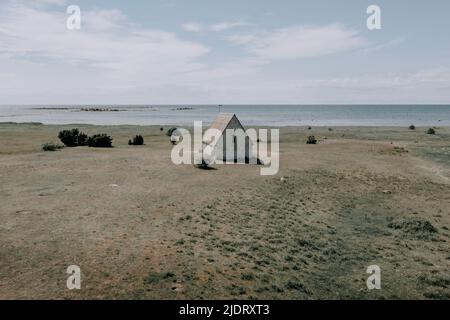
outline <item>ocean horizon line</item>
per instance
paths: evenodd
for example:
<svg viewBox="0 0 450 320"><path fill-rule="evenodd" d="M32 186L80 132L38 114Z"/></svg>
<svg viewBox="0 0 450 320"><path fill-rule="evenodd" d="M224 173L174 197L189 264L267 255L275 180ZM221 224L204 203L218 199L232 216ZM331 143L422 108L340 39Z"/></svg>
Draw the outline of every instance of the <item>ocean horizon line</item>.
<svg viewBox="0 0 450 320"><path fill-rule="evenodd" d="M126 104L106 103L92 103L70 104L48 103L41 104L0 104L0 107L11 107L18 106L22 107L47 106L71 106L75 107L86 106L152 106L150 107L159 106L169 106L167 107L176 106L209 106L213 107L224 106L450 106L450 103L379 103L375 104L365 103L366 104L358 103L310 103L312 104L304 103L299 104L285 103L252 103L216 104L212 104L204 103L206 104L190 103L166 103L162 104L154 103L130 103Z"/></svg>
<svg viewBox="0 0 450 320"><path fill-rule="evenodd" d="M376 126L401 127L412 125L421 126L450 126L450 105L304 105L198 105L188 104L158 105L85 105L28 105L6 106L0 107L0 122L57 124L71 124L76 123L98 125L191 125L196 121L211 123L219 113L235 113L245 126L255 126L262 125L275 127L296 126L363 126L378 127Z"/></svg>

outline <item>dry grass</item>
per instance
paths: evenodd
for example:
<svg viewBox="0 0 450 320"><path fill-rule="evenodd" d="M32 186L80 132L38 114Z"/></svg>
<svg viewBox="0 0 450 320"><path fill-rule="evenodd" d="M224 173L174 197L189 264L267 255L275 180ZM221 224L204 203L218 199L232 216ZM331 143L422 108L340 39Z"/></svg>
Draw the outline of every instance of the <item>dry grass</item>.
<svg viewBox="0 0 450 320"><path fill-rule="evenodd" d="M203 171L188 165L177 167L170 163L171 144L168 137L156 127L139 128L147 144L141 148L127 147L128 137L138 130L132 126L108 127L76 126L86 133L106 132L114 138L115 149L68 148L56 153L47 153L40 150L42 143L53 140L62 126L8 125L0 125L0 176L2 183L0 187L0 298L42 298L209 299L220 298L271 299L370 299L374 298L425 299L450 298L448 272L450 265L449 242L450 165L445 161L450 129L440 128L436 136L427 135L421 130L381 128L335 128L331 133L326 129L284 128L281 137L281 170L277 177L260 177L258 166L216 166L216 170ZM82 272L82 291L67 291L65 269L72 264L80 265ZM369 292L366 286L366 267L377 263L382 269L382 290ZM310 146L303 143L310 134L321 137L318 145ZM416 236L416 228L431 236Z"/></svg>

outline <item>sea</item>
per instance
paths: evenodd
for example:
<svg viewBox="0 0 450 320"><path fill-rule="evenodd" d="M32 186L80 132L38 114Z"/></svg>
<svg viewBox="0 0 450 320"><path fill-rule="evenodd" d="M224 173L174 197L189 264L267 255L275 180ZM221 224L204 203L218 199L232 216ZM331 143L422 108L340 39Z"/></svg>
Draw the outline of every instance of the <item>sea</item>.
<svg viewBox="0 0 450 320"><path fill-rule="evenodd" d="M420 126L450 126L450 105L69 105L0 105L0 122L56 124L128 125L193 125L194 121L201 121L206 125L211 123L219 112L236 114L244 126L269 126L273 127L292 126L372 126L403 127L411 125Z"/></svg>

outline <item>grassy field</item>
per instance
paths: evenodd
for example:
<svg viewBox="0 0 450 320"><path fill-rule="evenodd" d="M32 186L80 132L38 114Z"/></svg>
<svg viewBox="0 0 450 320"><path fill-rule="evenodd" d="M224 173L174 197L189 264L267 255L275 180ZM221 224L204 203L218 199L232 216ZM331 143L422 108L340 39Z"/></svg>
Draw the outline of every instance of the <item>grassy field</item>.
<svg viewBox="0 0 450 320"><path fill-rule="evenodd" d="M171 144L168 137L157 127L115 126L45 126L37 124L0 124L0 298L88 299L378 299L450 299L450 128L438 128L436 136L424 134L427 128L336 128L281 128L280 171L277 176L259 176L259 166L237 165L217 165L214 170L200 170L190 165L174 166L170 159ZM106 132L114 138L113 149L67 148L54 152L42 152L41 145L47 142L58 142L57 135L61 129L77 127L89 134ZM82 273L82 290L70 292L66 287L66 267L74 264L80 266ZM367 267L376 264L382 269L382 290L367 290ZM127 146L128 139L137 134L144 135L145 146ZM305 145L306 137L313 134L319 139L319 145Z"/></svg>

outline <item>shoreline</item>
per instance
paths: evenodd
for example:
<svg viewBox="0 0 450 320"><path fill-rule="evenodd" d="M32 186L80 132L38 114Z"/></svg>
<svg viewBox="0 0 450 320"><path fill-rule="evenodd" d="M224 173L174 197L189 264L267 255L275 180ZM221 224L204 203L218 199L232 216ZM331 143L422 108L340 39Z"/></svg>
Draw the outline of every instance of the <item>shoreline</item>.
<svg viewBox="0 0 450 320"><path fill-rule="evenodd" d="M125 107L118 105L85 105L72 107L64 106L50 108L29 110L27 107L8 107L0 108L0 122L26 123L30 122L48 125L71 125L75 124L104 125L138 125L142 126L157 125L193 126L194 121L201 121L206 124L212 123L219 113L234 113L245 127L257 126L278 127L318 126L341 127L406 127L413 125L421 127L450 126L450 105L400 105L396 106L382 105L375 107L368 105L326 105L314 106L304 105L300 106L290 105L229 105L220 107L212 106L179 105L155 106L129 106Z"/></svg>
<svg viewBox="0 0 450 320"><path fill-rule="evenodd" d="M366 128L371 129L375 128L384 129L407 129L410 131L416 131L420 129L434 128L449 129L450 125L438 126L428 126L416 125L416 130L411 130L406 126L385 126L375 125L371 126L367 125L285 125L279 126L258 124L254 126L244 126L244 128L280 128L288 129L305 128L309 127L314 128L346 128L361 129ZM70 126L75 127L140 127L161 128L159 127L175 126L188 128L192 128L194 125L172 124L163 124L159 125L153 124L146 125L138 124L103 124L81 123L55 124L47 124L40 122L0 122L0 126L8 125L25 126L29 125L32 126L64 127ZM210 123L203 122L204 127L208 126Z"/></svg>

